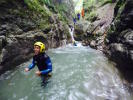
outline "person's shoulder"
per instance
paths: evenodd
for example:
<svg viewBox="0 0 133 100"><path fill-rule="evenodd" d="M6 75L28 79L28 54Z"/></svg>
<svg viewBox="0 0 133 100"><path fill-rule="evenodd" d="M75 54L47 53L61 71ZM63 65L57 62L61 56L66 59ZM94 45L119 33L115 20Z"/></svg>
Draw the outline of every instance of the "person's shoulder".
<svg viewBox="0 0 133 100"><path fill-rule="evenodd" d="M44 54L44 58L47 59L50 57L45 53Z"/></svg>

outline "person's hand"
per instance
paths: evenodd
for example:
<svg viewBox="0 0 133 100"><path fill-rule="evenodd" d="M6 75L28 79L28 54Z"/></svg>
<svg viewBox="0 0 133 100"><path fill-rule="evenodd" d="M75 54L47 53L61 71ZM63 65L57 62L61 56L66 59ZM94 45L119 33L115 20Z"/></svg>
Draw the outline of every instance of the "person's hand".
<svg viewBox="0 0 133 100"><path fill-rule="evenodd" d="M29 68L25 68L25 72L28 72L29 70Z"/></svg>
<svg viewBox="0 0 133 100"><path fill-rule="evenodd" d="M36 75L39 76L41 75L41 72L40 71L36 71Z"/></svg>

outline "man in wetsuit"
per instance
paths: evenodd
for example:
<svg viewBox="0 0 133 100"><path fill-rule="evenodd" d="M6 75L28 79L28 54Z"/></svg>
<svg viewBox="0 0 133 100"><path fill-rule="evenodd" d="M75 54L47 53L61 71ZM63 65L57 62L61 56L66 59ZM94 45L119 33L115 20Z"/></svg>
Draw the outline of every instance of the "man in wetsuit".
<svg viewBox="0 0 133 100"><path fill-rule="evenodd" d="M80 13L78 13L77 16L78 20L80 20Z"/></svg>
<svg viewBox="0 0 133 100"><path fill-rule="evenodd" d="M73 18L73 21L75 27L76 22L76 18Z"/></svg>
<svg viewBox="0 0 133 100"><path fill-rule="evenodd" d="M41 42L36 42L34 45L34 54L32 63L28 66L30 67L25 68L26 73L27 72L31 70L31 69L35 67L36 64L38 68L38 71L36 71L36 75L41 76L48 76L51 71L52 73L52 64L50 58L45 52L45 45Z"/></svg>

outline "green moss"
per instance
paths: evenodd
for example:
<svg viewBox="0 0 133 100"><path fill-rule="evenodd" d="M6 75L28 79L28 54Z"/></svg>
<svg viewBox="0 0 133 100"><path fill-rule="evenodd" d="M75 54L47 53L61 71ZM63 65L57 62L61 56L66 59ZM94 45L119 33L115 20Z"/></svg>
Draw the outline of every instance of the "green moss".
<svg viewBox="0 0 133 100"><path fill-rule="evenodd" d="M96 7L95 8L95 4L94 0L88 0L83 2L83 6L85 11L85 13L89 13L95 9Z"/></svg>
<svg viewBox="0 0 133 100"><path fill-rule="evenodd" d="M103 6L109 3L113 3L112 0L101 0L101 6Z"/></svg>
<svg viewBox="0 0 133 100"><path fill-rule="evenodd" d="M85 12L85 19L92 22L96 20L98 16L96 12L95 11L100 7L105 5L109 3L113 3L112 0L84 0L83 4Z"/></svg>
<svg viewBox="0 0 133 100"><path fill-rule="evenodd" d="M56 5L56 8L58 12L58 16L60 20L66 23L68 22L67 17L66 18L65 13L67 13L68 9L67 5L63 4L59 4L61 5Z"/></svg>
<svg viewBox="0 0 133 100"><path fill-rule="evenodd" d="M116 18L118 21L120 18L120 16L125 6L125 3L123 3L119 5L118 4L119 8Z"/></svg>
<svg viewBox="0 0 133 100"><path fill-rule="evenodd" d="M66 17L62 16L62 14L58 13L58 16L59 20L65 22L63 23L68 23L68 21Z"/></svg>
<svg viewBox="0 0 133 100"><path fill-rule="evenodd" d="M112 3L112 0L84 0L84 1L83 5L85 10L89 10L87 11L90 12L95 9L95 8L99 6L99 7L102 6L103 6L109 3Z"/></svg>
<svg viewBox="0 0 133 100"><path fill-rule="evenodd" d="M43 19L39 21L38 25L39 29L50 29L51 28L51 24L49 24L48 20L43 20Z"/></svg>
<svg viewBox="0 0 133 100"><path fill-rule="evenodd" d="M47 16L48 17L52 15L52 14L43 7L43 3L42 5L39 0L31 0L33 1L29 0L24 0L25 2L29 7L31 9L34 11L36 11L40 13L41 14L46 17Z"/></svg>
<svg viewBox="0 0 133 100"><path fill-rule="evenodd" d="M95 11L92 11L94 12L90 12L89 14L86 14L85 19L88 20L92 22L96 20L98 15L97 15Z"/></svg>
<svg viewBox="0 0 133 100"><path fill-rule="evenodd" d="M66 22L68 21L65 15L65 11L66 13L68 11L67 7L68 9L67 5L63 4L59 4L61 5L57 4L56 5L52 4L52 1L50 0L24 0L25 2L31 10L38 12L38 14L40 14L46 19L48 19L51 15L52 17L52 12L55 13L57 13L59 20ZM43 5L46 5L48 8L47 8ZM51 9L49 11L48 7L49 8Z"/></svg>

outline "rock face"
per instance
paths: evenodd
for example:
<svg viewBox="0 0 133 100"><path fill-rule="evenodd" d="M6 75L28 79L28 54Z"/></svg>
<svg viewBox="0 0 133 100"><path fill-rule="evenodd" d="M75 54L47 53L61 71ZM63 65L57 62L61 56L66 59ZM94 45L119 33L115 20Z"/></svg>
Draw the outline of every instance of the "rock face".
<svg viewBox="0 0 133 100"><path fill-rule="evenodd" d="M55 6L55 4L59 4L56 6L60 7L58 6L62 4L63 6L62 5L63 12L61 12L65 15L63 16L66 16L70 19L72 20L72 16L74 13L74 8L73 1L71 0L51 0Z"/></svg>
<svg viewBox="0 0 133 100"><path fill-rule="evenodd" d="M69 35L68 26L62 21L60 21L59 16L56 14L52 14L52 16L46 17L45 17L29 8L26 3L22 0L3 0L1 1L0 2L0 74L4 73L7 70L15 68L15 66L16 66L27 60L32 57L33 49L33 45L35 41L41 41L46 44L46 49L51 48L55 48L60 46L64 44L64 41L69 40ZM40 25L42 19L42 21L44 21L42 25ZM40 26L45 26L41 28L40 27Z"/></svg>
<svg viewBox="0 0 133 100"><path fill-rule="evenodd" d="M120 69L127 79L132 80L133 80L133 0L128 0L124 2L120 1L119 1L117 5L119 5L119 7L117 6L116 5L115 12L115 17L110 30L111 30L108 35L107 37L108 41L106 42L107 48L107 52L106 52L109 56L110 58L116 62L119 69ZM120 3L122 5L120 8Z"/></svg>
<svg viewBox="0 0 133 100"><path fill-rule="evenodd" d="M87 34L88 29L90 31L91 31L90 27L91 29L91 24L87 21L82 21L84 20L77 22L75 25L75 29L74 34L75 32L74 36L75 34L74 38L75 36L75 40L80 41L82 41L85 37Z"/></svg>

